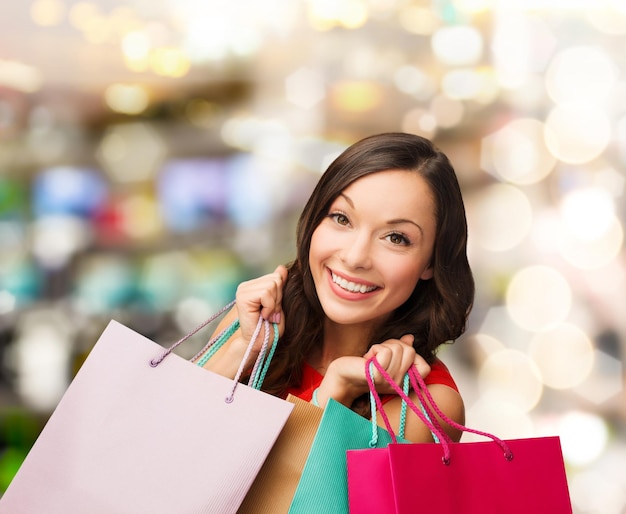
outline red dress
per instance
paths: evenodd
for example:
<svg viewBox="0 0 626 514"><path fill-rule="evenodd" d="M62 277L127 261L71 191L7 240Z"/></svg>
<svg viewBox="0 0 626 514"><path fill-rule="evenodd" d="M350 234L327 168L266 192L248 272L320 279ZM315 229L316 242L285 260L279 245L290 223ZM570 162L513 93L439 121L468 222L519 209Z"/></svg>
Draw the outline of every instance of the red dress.
<svg viewBox="0 0 626 514"><path fill-rule="evenodd" d="M296 387L288 389L288 394L291 394L303 400L310 401L314 390L320 386L323 376L309 364L305 363L303 370L302 383L300 387ZM437 358L431 366L431 371L424 381L427 385L432 384L442 384L450 387L458 392L458 388L448 369L442 361ZM385 395L388 397L383 399L383 401L393 398L394 395Z"/></svg>

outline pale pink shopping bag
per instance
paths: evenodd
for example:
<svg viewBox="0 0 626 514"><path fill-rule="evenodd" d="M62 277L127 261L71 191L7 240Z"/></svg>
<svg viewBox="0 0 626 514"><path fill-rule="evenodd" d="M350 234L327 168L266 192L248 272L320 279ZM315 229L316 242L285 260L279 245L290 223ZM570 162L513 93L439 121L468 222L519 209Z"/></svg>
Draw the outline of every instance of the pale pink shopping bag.
<svg viewBox="0 0 626 514"><path fill-rule="evenodd" d="M117 322L111 320L57 407L0 502L0 512L8 514L119 514L235 513L293 409L293 404L208 371L164 349L157 344Z"/></svg>

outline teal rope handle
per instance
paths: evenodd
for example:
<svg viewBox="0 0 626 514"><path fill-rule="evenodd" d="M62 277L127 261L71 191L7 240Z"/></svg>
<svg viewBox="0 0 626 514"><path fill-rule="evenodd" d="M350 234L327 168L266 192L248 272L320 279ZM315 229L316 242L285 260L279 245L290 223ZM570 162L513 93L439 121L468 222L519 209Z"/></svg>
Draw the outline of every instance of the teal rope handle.
<svg viewBox="0 0 626 514"><path fill-rule="evenodd" d="M374 396L370 391L370 402L371 418L372 436L369 442L369 447L374 448L377 446L378 442L377 411L377 406L376 401ZM373 373L373 368L374 364L370 362L369 372L371 377Z"/></svg>
<svg viewBox="0 0 626 514"><path fill-rule="evenodd" d="M272 359L276 349L279 337L278 325L272 322L274 337L269 352L265 356L266 348L263 349L256 361L263 364L261 366L256 366L250 378L249 385L256 389L260 389L267 373ZM202 357L195 363L199 366L206 364L232 336L240 326L239 320L235 319L232 323L210 341L199 353L192 361L202 354ZM255 372L260 367L261 371Z"/></svg>
<svg viewBox="0 0 626 514"><path fill-rule="evenodd" d="M403 399L401 404L400 421L398 435L400 438L404 438L405 432L406 422L407 404ZM408 373L403 377L403 390L406 395L408 395L410 390L410 379ZM371 367L370 370L371 373Z"/></svg>
<svg viewBox="0 0 626 514"><path fill-rule="evenodd" d="M206 351L202 357L197 361L197 366L202 366L218 351L240 326L238 318L234 320L231 324L207 344L199 353L200 354Z"/></svg>
<svg viewBox="0 0 626 514"><path fill-rule="evenodd" d="M268 354L263 363L263 367L261 370L261 372L255 379L252 386L256 389L261 389L264 380L273 358L275 350L278 345L278 324L272 322L272 326L274 329L274 339L271 346Z"/></svg>
<svg viewBox="0 0 626 514"><path fill-rule="evenodd" d="M278 325L276 323L272 323L274 337L269 350L267 356L262 355L260 358L263 363L260 373L254 375L251 379L251 387L260 390L270 365L272 359L276 349L279 337Z"/></svg>
<svg viewBox="0 0 626 514"><path fill-rule="evenodd" d="M372 448L376 447L378 441L377 422L377 406L374 394L370 391L370 397L372 428L372 437L368 445ZM406 401L402 399L400 416L400 420L398 432L398 438L405 439L407 405ZM403 379L403 391L406 396L408 396L411 386L409 373L407 372ZM418 399L421 411L425 416L428 421L432 424L432 420L427 410L422 402ZM431 430L431 434L435 443L440 443L440 440L436 433ZM368 371L370 377L373 377L373 362L370 362Z"/></svg>

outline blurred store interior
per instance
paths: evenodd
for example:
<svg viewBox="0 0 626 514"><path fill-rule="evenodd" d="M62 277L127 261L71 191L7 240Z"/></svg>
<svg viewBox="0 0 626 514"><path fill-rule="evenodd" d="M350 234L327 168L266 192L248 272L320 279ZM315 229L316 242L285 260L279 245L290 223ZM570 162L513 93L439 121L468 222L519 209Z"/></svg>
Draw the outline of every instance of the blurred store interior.
<svg viewBox="0 0 626 514"><path fill-rule="evenodd" d="M624 356L626 349L626 254L624 249L626 153L626 5L622 0L113 0L30 0L0 3L0 490L4 490L73 376L112 317L163 345L171 344L232 299L236 284L293 259L295 222L322 170L349 144L372 133L403 130L432 138L451 158L463 187L470 230L470 258L477 284L477 298L466 334L439 354L452 370L466 401L467 425L509 438L560 434L575 513L626 513L626 396L624 390ZM191 356L203 341L201 335L182 350Z"/></svg>

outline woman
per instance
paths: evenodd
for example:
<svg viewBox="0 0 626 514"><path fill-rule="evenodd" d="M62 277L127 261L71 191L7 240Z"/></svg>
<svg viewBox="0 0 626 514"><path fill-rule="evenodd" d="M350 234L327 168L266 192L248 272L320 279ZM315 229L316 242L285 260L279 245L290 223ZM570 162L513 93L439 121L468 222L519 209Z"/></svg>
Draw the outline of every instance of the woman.
<svg viewBox="0 0 626 514"><path fill-rule="evenodd" d="M297 259L287 267L278 266L274 272L239 285L236 296L236 305L225 317L218 330L238 316L241 328L204 367L233 378L260 317L278 323L280 342L262 389L281 396L291 393L324 407L329 397L368 416L368 388L364 371L366 360L373 355L398 383L411 365L416 364L438 406L453 420L464 423L464 404L446 367L436 357L437 347L462 335L473 302L474 284L466 253L467 229L464 206L457 178L446 156L423 137L400 133L386 133L365 138L345 150L329 167L319 181L301 215L297 230ZM406 421L405 439L416 442L433 440L429 430L411 411ZM399 425L401 401L398 396L386 396L385 410L393 424ZM393 390L375 373L378 393L390 394ZM454 440L461 438L458 431L442 422L443 427Z"/></svg>

